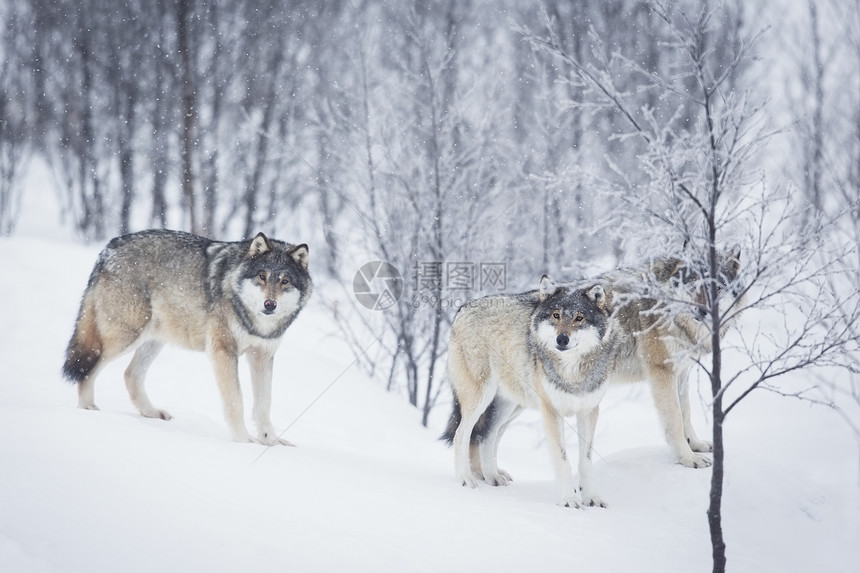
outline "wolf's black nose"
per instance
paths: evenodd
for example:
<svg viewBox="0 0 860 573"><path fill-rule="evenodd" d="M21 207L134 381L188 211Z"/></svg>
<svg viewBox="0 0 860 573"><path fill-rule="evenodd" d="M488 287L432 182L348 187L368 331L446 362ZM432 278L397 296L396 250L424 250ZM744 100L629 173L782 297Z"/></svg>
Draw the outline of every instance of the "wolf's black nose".
<svg viewBox="0 0 860 573"><path fill-rule="evenodd" d="M565 347L568 345L569 341L569 336L565 334L559 334L557 337L556 341L558 346L561 347Z"/></svg>
<svg viewBox="0 0 860 573"><path fill-rule="evenodd" d="M277 302L273 300L268 299L264 301L264 307L265 311L269 313L274 312L277 306Z"/></svg>

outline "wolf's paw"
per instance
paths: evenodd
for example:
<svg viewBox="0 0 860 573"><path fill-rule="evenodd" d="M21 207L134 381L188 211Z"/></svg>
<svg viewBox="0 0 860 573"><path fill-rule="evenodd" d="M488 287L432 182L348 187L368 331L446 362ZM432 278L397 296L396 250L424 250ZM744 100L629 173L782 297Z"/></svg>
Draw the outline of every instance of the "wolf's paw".
<svg viewBox="0 0 860 573"><path fill-rule="evenodd" d="M258 437L261 443L268 446L281 445L294 447L295 445L287 440L279 437L274 431L267 431L259 433Z"/></svg>
<svg viewBox="0 0 860 573"><path fill-rule="evenodd" d="M699 454L692 453L689 455L682 456L678 461L680 464L690 468L706 468L711 466L712 464L711 460L707 457Z"/></svg>
<svg viewBox="0 0 860 573"><path fill-rule="evenodd" d="M713 444L708 441L696 439L688 439L688 442L693 452L713 452Z"/></svg>
<svg viewBox="0 0 860 573"><path fill-rule="evenodd" d="M263 444L263 442L257 438L252 436L246 432L232 432L232 440L239 443L246 443Z"/></svg>
<svg viewBox="0 0 860 573"><path fill-rule="evenodd" d="M598 495L594 494L587 495L583 493L582 502L583 507L595 507L606 508L607 506L605 502Z"/></svg>
<svg viewBox="0 0 860 573"><path fill-rule="evenodd" d="M463 487L476 488L478 484L478 481L474 475L470 472L464 472L458 477Z"/></svg>
<svg viewBox="0 0 860 573"><path fill-rule="evenodd" d="M80 404L79 403L78 408L86 410L97 411L99 411L99 408L93 403L89 403L91 404Z"/></svg>
<svg viewBox="0 0 860 573"><path fill-rule="evenodd" d="M494 486L507 486L512 480L509 474L499 469L496 474L485 475L484 478L487 484Z"/></svg>
<svg viewBox="0 0 860 573"><path fill-rule="evenodd" d="M559 505L569 508L580 509L581 507L579 499L575 496L565 496L561 501Z"/></svg>
<svg viewBox="0 0 860 573"><path fill-rule="evenodd" d="M172 419L172 415L166 411L153 408L153 410L141 411L141 415L145 417L150 418L161 419L166 421Z"/></svg>

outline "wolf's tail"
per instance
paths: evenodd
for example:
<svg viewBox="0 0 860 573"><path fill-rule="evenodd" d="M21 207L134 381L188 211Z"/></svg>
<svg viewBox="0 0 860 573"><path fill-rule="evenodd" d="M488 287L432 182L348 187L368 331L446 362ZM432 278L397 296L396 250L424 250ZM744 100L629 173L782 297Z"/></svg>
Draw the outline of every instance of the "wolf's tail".
<svg viewBox="0 0 860 573"><path fill-rule="evenodd" d="M94 296L89 287L82 300L74 331L67 348L63 371L65 378L74 383L80 383L92 372L98 363L102 352L102 341L96 323Z"/></svg>
<svg viewBox="0 0 860 573"><path fill-rule="evenodd" d="M452 446L455 433L460 424L462 415L461 414L460 404L455 395L453 399L453 407L446 427L439 439L445 442L448 446Z"/></svg>
<svg viewBox="0 0 860 573"><path fill-rule="evenodd" d="M487 436L496 420L496 400L495 398L481 415L475 425L471 435L470 442L474 444L479 443ZM462 414L459 402L455 394L453 401L452 411L445 429L439 439L445 442L450 446L453 445L454 436L461 422Z"/></svg>

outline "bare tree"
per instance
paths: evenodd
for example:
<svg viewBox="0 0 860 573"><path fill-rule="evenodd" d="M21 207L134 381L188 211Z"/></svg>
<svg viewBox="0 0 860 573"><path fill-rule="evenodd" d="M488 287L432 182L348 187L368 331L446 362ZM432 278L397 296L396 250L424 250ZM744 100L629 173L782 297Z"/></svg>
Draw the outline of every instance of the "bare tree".
<svg viewBox="0 0 860 573"><path fill-rule="evenodd" d="M0 29L0 235L9 236L14 232L21 205L22 189L21 180L29 152L29 144L27 140L27 130L29 110L24 97L25 89L24 79L15 71L26 57L26 52L22 50L18 43L22 37L26 37L22 26L25 14L18 5L5 5L0 8L0 19L3 23Z"/></svg>
<svg viewBox="0 0 860 573"><path fill-rule="evenodd" d="M195 148L198 112L197 97L197 84L195 78L194 58L195 54L194 31L191 25L195 7L194 0L175 0L174 11L176 30L176 48L179 58L177 75L181 92L182 144L181 154L182 192L185 208L188 215L188 223L191 231L197 233L201 232L199 217L197 213L197 198L195 168Z"/></svg>
<svg viewBox="0 0 860 573"><path fill-rule="evenodd" d="M118 158L121 193L119 220L119 233L124 234L131 232L130 218L137 187L135 173L135 138L137 134L139 101L141 97L139 81L135 79L135 69L138 63L130 50L122 48L124 41L130 34L134 37L144 36L143 22L135 17L139 12L139 7L132 2L118 8L123 18L106 18L104 23L106 46L109 50L107 59L103 63L103 74L112 93L112 107L116 112L108 120L113 129Z"/></svg>
<svg viewBox="0 0 860 573"><path fill-rule="evenodd" d="M446 275L449 263L474 260L482 247L491 252L492 234L483 232L500 214L494 205L506 179L496 145L507 105L503 99L488 97L495 87L460 71L461 58L471 46L487 39L460 33L470 17L464 5L448 1L430 6L372 8L361 15L369 25L348 35L352 67L359 73L326 111L338 118L333 124L349 127L343 131L334 130L328 143L340 169L328 188L347 206L342 213L363 231L363 253L395 265L404 277L401 299L381 313L360 308L337 309L344 325L362 324L352 346L365 364L387 374L389 388L401 392L419 411L424 425L443 388L446 333L455 308L474 292L452 292ZM366 340L377 340L381 354L368 358ZM349 196L339 193L340 188L354 190ZM390 24L383 30L376 22L381 20ZM347 276L351 280L356 267Z"/></svg>
<svg viewBox="0 0 860 573"><path fill-rule="evenodd" d="M612 192L638 215L638 222L618 221L621 230L646 252L686 244L681 256L700 278L695 282L705 298L691 304L662 295L667 313L701 312L709 332L710 359L697 361L711 382L714 458L708 514L715 571L725 571L726 549L722 529L722 504L725 451L722 432L728 415L754 390L764 388L781 391L777 381L786 374L813 367L851 367L859 345L855 326L860 315L860 303L851 270L841 264L853 247L827 251L819 239L828 225L820 219L802 227L803 212L794 204L788 186L772 191L754 175L754 159L772 134L766 131L762 105L755 103L752 94L727 89L728 83L752 59L755 38L737 38L735 51L726 51L723 60L714 46L727 40L720 37L727 4L712 8L706 3L687 3L677 7L655 2L649 4L653 17L660 23L662 40L672 63L665 70L649 71L624 55L606 50L599 33L593 32L594 57L586 61L567 52L549 27L550 36L541 37L527 30L522 32L537 47L568 63L573 73L572 81L584 88L587 106L612 110L628 127L613 137L636 141L644 147L641 165L649 180L645 185L610 185ZM774 312L785 320L777 329L760 328L752 334L743 334L740 348L748 363L732 372L725 369L722 334L741 312ZM721 244L743 236L743 272L735 283L721 273ZM675 102L675 114L659 114L636 98L641 91L655 91L662 100ZM618 69L622 68L639 79L639 89L626 91L617 85ZM743 297L721 305L721 291L727 289ZM692 123L676 121L681 115L690 115ZM609 166L624 176L624 166ZM796 321L784 317L803 317Z"/></svg>

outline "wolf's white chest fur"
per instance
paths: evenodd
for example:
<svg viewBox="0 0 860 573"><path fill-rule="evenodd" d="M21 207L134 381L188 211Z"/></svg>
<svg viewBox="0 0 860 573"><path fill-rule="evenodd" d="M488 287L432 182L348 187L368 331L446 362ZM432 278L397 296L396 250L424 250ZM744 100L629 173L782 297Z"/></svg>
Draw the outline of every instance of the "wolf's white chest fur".
<svg viewBox="0 0 860 573"><path fill-rule="evenodd" d="M555 410L562 416L571 416L583 411L591 410L597 406L605 393L608 385L604 383L598 386L594 391L580 394L573 394L564 391L554 384L544 379L544 387L546 394L549 398Z"/></svg>
<svg viewBox="0 0 860 573"><path fill-rule="evenodd" d="M589 354L600 346L601 341L595 328L587 328L574 334L571 339L571 349L564 351L559 351L553 348L547 350L555 356L554 362L557 372L568 385L576 390L581 388L591 369L588 361L594 357ZM547 396L558 413L564 416L574 415L585 410L590 410L597 406L606 391L607 385L603 383L598 385L593 391L583 391L570 392L563 389L545 377L542 382ZM549 338L549 333L538 332L543 340Z"/></svg>

